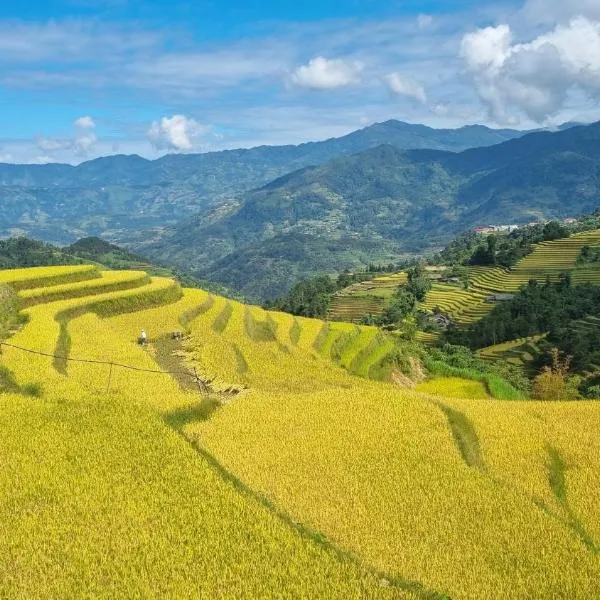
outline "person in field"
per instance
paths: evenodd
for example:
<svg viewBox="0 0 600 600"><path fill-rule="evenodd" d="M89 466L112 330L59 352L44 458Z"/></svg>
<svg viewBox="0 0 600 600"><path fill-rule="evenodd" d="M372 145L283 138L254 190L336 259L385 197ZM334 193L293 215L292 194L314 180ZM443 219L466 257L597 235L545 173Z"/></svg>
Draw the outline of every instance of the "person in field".
<svg viewBox="0 0 600 600"><path fill-rule="evenodd" d="M147 343L147 334L145 330L146 329L142 329L141 334L139 340L140 345L145 346Z"/></svg>

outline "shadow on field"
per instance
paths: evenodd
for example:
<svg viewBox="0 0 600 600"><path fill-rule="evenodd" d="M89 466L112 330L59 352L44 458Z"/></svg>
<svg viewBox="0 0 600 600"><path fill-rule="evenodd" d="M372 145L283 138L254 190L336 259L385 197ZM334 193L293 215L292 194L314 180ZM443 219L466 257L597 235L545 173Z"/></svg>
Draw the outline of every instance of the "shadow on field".
<svg viewBox="0 0 600 600"><path fill-rule="evenodd" d="M336 557L340 562L353 565L377 579L382 587L391 587L411 593L423 600L453 600L450 596L427 588L422 584L416 581L406 580L381 571L365 563L361 557L351 552L338 547L323 534L294 519L290 514L279 508L265 495L252 489L228 469L215 457L203 447L196 438L187 434L185 430L186 426L195 422L207 420L210 416L221 404L217 398L206 397L199 403L186 408L175 411L163 416L165 423L185 439L219 476L224 481L235 488L238 492L246 497L259 503L303 538L308 539Z"/></svg>
<svg viewBox="0 0 600 600"><path fill-rule="evenodd" d="M460 453L467 466L477 469L481 471L485 471L485 464L476 430L468 418L464 414L441 403L437 402L437 405L446 417L454 439Z"/></svg>
<svg viewBox="0 0 600 600"><path fill-rule="evenodd" d="M567 466L563 458L557 449L552 446L548 445L546 449L548 454L548 483L557 502L561 505L565 512L567 519L566 524L590 551L596 554L600 553L600 548L596 542L586 529L583 524L576 516L568 501L567 492L567 484L565 474Z"/></svg>

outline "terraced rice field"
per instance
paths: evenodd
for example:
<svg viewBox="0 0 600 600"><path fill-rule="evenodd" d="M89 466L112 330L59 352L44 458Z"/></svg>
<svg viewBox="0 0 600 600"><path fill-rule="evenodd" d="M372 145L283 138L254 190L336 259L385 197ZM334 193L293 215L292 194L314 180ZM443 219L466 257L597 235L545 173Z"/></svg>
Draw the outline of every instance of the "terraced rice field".
<svg viewBox="0 0 600 600"><path fill-rule="evenodd" d="M479 319L492 310L493 305L485 302L487 295L482 292L477 292L467 291L455 286L447 284L433 284L431 289L428 293L425 302L421 303L421 308L428 311L435 312L440 312L448 316L453 320L460 324L468 324Z"/></svg>
<svg viewBox="0 0 600 600"><path fill-rule="evenodd" d="M366 281L354 284L335 294L328 312L328 320L358 323L367 315L380 316L391 298L399 286L407 283L407 275L403 272L385 275Z"/></svg>
<svg viewBox="0 0 600 600"><path fill-rule="evenodd" d="M588 245L592 246L600 244L600 230L573 235L567 239L548 242L543 242L537 245L532 253L521 260L510 270L499 267L469 267L469 290L465 291L453 286L441 284L435 284L422 305L425 310L433 310L437 307L460 325L467 325L480 319L493 309L494 304L486 302L486 298L495 294L515 293L532 279L544 282L548 276L553 281L557 281L561 272L571 272L573 283L591 283L600 284L600 267L590 266L578 267L576 261L583 246Z"/></svg>
<svg viewBox="0 0 600 600"><path fill-rule="evenodd" d="M63 370L51 358L4 346L0 360L13 388L0 396L0 453L8 466L0 476L0 598L132 598L381 599L448 600L558 598L581 600L600 597L600 508L596 499L600 481L600 404L593 402L510 402L443 396L444 379L428 395L355 375L378 373L390 341L372 328L304 319L247 306L197 290L180 290L172 281L155 278L134 288L81 296L75 273L72 298L47 291L57 299L27 307L29 321L8 343L49 353L66 340L67 356L109 363L69 362ZM173 330L184 330L187 337L166 356L163 345ZM140 328L147 329L151 343L145 348L135 343ZM212 392L202 395L192 376L195 370ZM479 394L456 383L454 395ZM38 384L38 397L26 396L32 384ZM174 373L164 373L167 358Z"/></svg>
<svg viewBox="0 0 600 600"><path fill-rule="evenodd" d="M534 336L529 338L521 338L481 349L477 353L480 358L494 362L501 360L514 365L526 371L528 366L534 359L537 353L537 344L544 336Z"/></svg>
<svg viewBox="0 0 600 600"><path fill-rule="evenodd" d="M417 331L416 334L415 339L420 342L428 346L435 344L439 338L439 333L426 332L422 331Z"/></svg>

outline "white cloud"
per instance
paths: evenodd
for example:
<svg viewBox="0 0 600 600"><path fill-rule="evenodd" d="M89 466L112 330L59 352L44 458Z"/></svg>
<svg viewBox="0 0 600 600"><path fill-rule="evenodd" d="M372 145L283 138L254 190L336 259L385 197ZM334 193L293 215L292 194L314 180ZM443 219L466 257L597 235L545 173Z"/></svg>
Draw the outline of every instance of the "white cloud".
<svg viewBox="0 0 600 600"><path fill-rule="evenodd" d="M416 80L409 77L403 76L396 72L385 75L384 79L391 91L398 96L404 96L422 103L427 103L427 96L424 87Z"/></svg>
<svg viewBox="0 0 600 600"><path fill-rule="evenodd" d="M94 120L89 116L84 116L75 120L73 124L76 131L74 136L70 138L58 139L38 136L35 141L37 148L45 153L44 159L48 162L52 162L52 155L68 150L73 152L78 158L87 158L93 150L98 141L97 136L91 131L95 126Z"/></svg>
<svg viewBox="0 0 600 600"><path fill-rule="evenodd" d="M91 132L87 133L80 133L73 141L72 147L76 155L80 157L87 157L91 152L98 140L97 136Z"/></svg>
<svg viewBox="0 0 600 600"><path fill-rule="evenodd" d="M36 146L41 150L45 152L52 152L66 149L72 146L71 141L67 140L60 140L49 138L42 137L38 137L36 140Z"/></svg>
<svg viewBox="0 0 600 600"><path fill-rule="evenodd" d="M527 43L516 43L509 25L503 25L478 30L465 36L462 41L462 55L473 78L480 96L488 108L492 118L501 123L514 123L522 113L539 124L562 110L571 90L580 90L592 97L600 95L600 23L578 16L565 25L558 25L552 30Z"/></svg>
<svg viewBox="0 0 600 600"><path fill-rule="evenodd" d="M305 65L300 66L291 74L290 79L292 83L301 87L317 90L327 90L339 88L360 82L360 74L364 67L364 65L358 61L347 61L340 59L327 59L321 56L318 56Z"/></svg>
<svg viewBox="0 0 600 600"><path fill-rule="evenodd" d="M179 151L189 151L199 148L199 139L210 131L210 127L200 124L196 121L183 115L178 114L170 117L163 117L158 121L154 121L147 132L148 138L153 146L157 149L169 149Z"/></svg>
<svg viewBox="0 0 600 600"><path fill-rule="evenodd" d="M96 125L93 119L89 116L83 116L76 119L75 124L76 128L85 129L90 129L95 128Z"/></svg>
<svg viewBox="0 0 600 600"><path fill-rule="evenodd" d="M432 25L434 20L432 15L426 14L419 14L417 18L417 24L419 28L423 30L428 28Z"/></svg>

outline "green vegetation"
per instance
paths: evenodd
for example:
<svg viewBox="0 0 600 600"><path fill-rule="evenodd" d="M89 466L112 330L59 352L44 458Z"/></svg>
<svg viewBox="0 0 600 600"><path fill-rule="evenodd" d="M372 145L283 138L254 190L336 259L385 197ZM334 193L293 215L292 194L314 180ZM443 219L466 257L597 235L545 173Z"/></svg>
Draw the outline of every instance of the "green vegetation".
<svg viewBox="0 0 600 600"><path fill-rule="evenodd" d="M407 271L408 282L404 285L399 287L392 300L382 314L380 321L383 325L398 325L416 310L417 303L424 301L425 297L432 286L431 282L422 266L418 265Z"/></svg>
<svg viewBox="0 0 600 600"><path fill-rule="evenodd" d="M587 245L582 247L581 251L577 259L577 264L581 265L600 263L600 246L596 246L592 247Z"/></svg>
<svg viewBox="0 0 600 600"><path fill-rule="evenodd" d="M446 344L440 347L430 348L426 351L428 357L425 361L425 366L430 373L436 376L449 377L456 377L469 380L478 381L485 384L487 391L492 397L503 400L523 400L529 395L531 388L530 382L518 368L503 362L492 363L481 360L468 347Z"/></svg>
<svg viewBox="0 0 600 600"><path fill-rule="evenodd" d="M565 356L571 356L571 368L578 372L597 368L600 363L600 337L594 327L578 327L574 323L591 315L600 314L600 287L588 284L572 285L570 277L566 273L559 283L546 282L542 285L533 280L509 301L496 306L491 313L467 329L451 328L446 334L446 340L476 348L481 348L514 339L544 334L545 338L537 343L544 355L544 348L558 347ZM546 351L541 363L548 362L549 355Z"/></svg>
<svg viewBox="0 0 600 600"><path fill-rule="evenodd" d="M216 219L201 218L180 227L142 249L146 253L192 269L196 275L219 282L253 300L279 297L295 282L315 274L360 270L370 263L398 262L398 258L431 252L449 242L457 228L465 230L487 223L524 224L532 220L561 219L572 215L590 213L597 208L597 197L580 193L581 189L595 189L594 166L599 161L594 148L600 137L600 124L553 133L537 133L490 148L454 153L401 152L389 144L292 173L264 187L244 193L237 204ZM539 237L497 240L493 256L482 261L486 264L513 265L528 252L530 243L562 235L562 225L541 225ZM483 242L486 253L496 238Z"/></svg>

